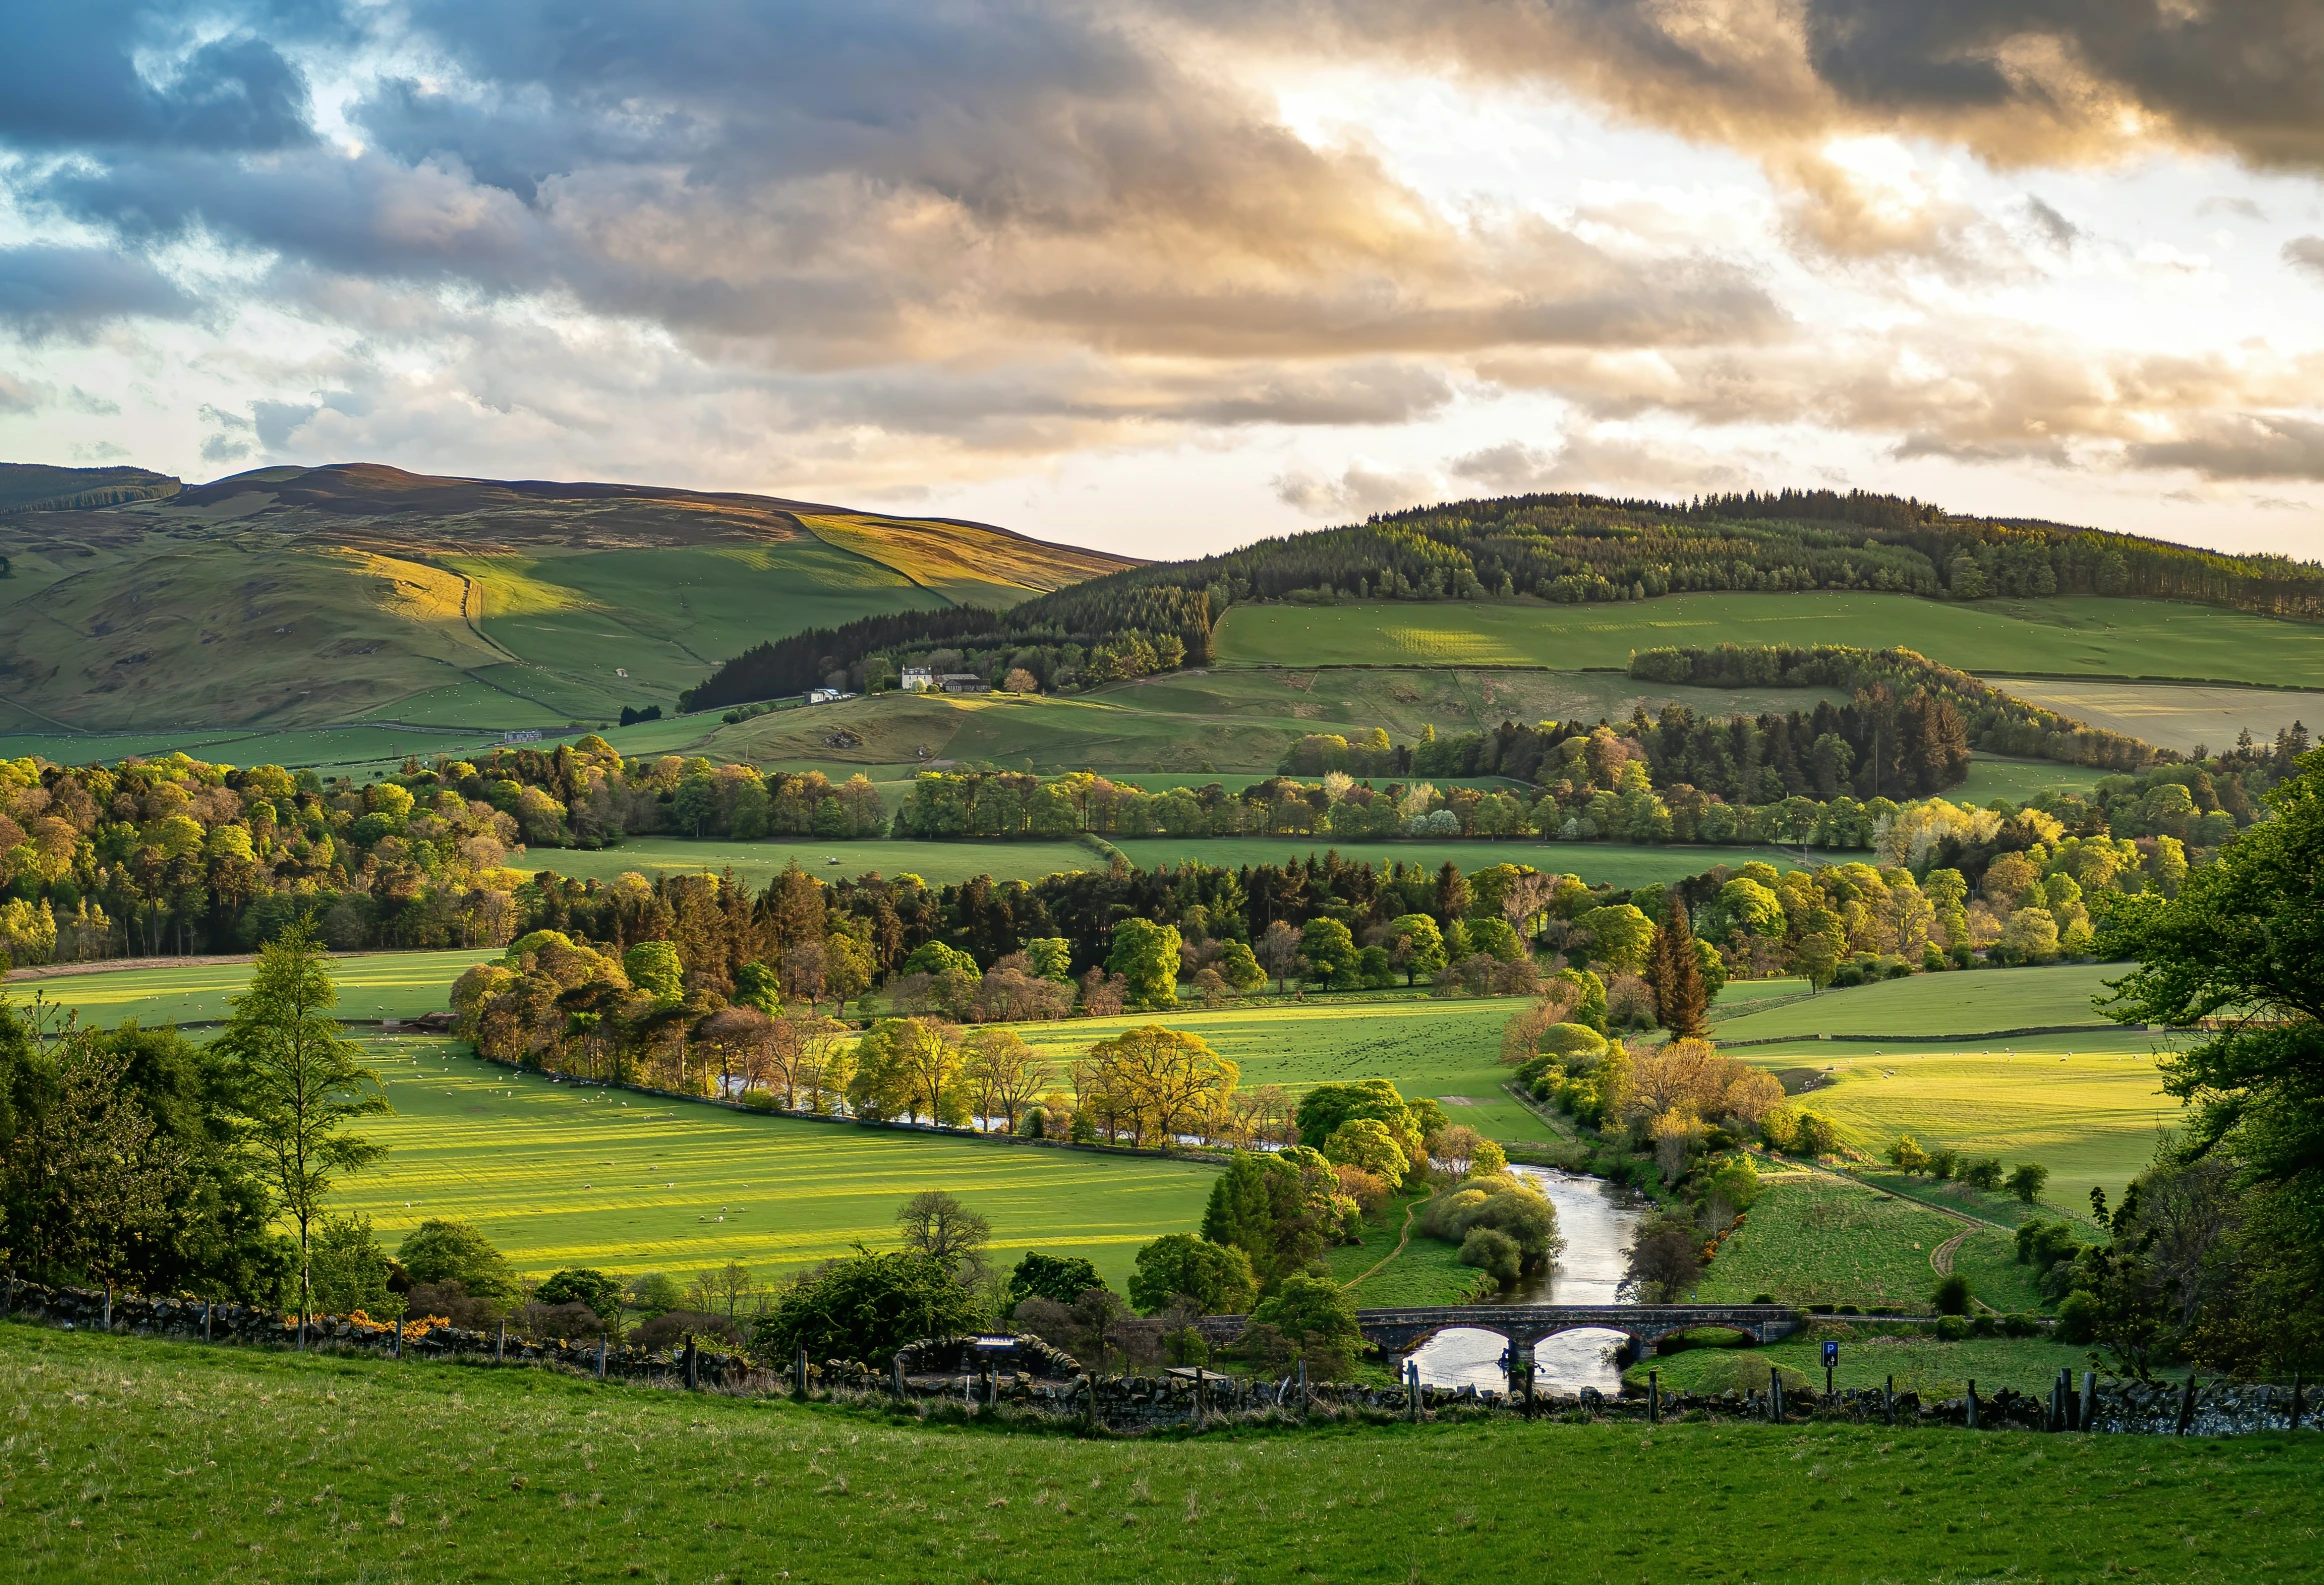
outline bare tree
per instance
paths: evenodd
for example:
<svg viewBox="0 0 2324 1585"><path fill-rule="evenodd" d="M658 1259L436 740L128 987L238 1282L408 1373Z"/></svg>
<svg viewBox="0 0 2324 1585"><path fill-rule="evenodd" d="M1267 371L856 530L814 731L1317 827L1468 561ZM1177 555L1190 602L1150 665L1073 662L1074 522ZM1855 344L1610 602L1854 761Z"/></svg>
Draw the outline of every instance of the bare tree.
<svg viewBox="0 0 2324 1585"><path fill-rule="evenodd" d="M1263 934L1255 953L1262 966L1278 981L1279 991L1287 989L1287 979L1299 965L1301 933L1280 918L1271 923Z"/></svg>

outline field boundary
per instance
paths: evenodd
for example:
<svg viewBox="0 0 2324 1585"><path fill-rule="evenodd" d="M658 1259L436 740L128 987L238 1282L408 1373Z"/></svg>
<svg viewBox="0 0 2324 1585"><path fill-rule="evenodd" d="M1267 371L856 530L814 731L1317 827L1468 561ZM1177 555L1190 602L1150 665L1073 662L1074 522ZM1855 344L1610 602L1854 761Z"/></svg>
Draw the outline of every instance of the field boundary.
<svg viewBox="0 0 2324 1585"><path fill-rule="evenodd" d="M2036 1026L1946 1034L1897 1034L1813 1033L1716 1041L1723 1049L1808 1042L1877 1043L1939 1043L1969 1040L1989 1040L2053 1034L2093 1032L2121 1032L2130 1026L2109 1022L2101 1023Z"/></svg>

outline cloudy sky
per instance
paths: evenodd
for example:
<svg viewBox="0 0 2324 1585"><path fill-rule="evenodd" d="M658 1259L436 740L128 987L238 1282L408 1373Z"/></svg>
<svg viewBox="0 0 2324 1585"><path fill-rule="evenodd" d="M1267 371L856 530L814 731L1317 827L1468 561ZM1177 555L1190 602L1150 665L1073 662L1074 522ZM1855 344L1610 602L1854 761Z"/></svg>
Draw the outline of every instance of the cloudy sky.
<svg viewBox="0 0 2324 1585"><path fill-rule="evenodd" d="M199 480L269 463L380 460L427 472L655 481L966 515L1142 555L1183 554L1431 499L1542 488L1662 495L1783 483L1899 490L1969 510L2098 524L2227 548L2318 555L2324 501L2324 11L2311 0L807 0L324 0L152 6L85 0L0 11L0 459L149 465Z"/></svg>

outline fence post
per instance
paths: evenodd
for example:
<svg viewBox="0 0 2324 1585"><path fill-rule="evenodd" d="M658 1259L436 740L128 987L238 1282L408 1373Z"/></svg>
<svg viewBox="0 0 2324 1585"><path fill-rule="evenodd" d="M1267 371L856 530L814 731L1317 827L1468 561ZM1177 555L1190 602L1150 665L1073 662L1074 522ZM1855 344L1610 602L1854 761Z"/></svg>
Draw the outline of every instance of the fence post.
<svg viewBox="0 0 2324 1585"><path fill-rule="evenodd" d="M796 1397L801 1401L805 1401L807 1394L807 1354L803 1343L796 1346L793 1365L794 1391Z"/></svg>
<svg viewBox="0 0 2324 1585"><path fill-rule="evenodd" d="M1311 1410L1311 1398L1305 1358L1301 1356L1298 1361L1298 1381L1303 1419Z"/></svg>
<svg viewBox="0 0 2324 1585"><path fill-rule="evenodd" d="M2195 1412L2198 1388L2196 1374L2191 1370L2183 1389L2176 1427L2176 1434L2183 1436L2189 1433Z"/></svg>
<svg viewBox="0 0 2324 1585"><path fill-rule="evenodd" d="M2301 1374L2296 1372L2294 1377L2288 1429L2294 1431L2299 1429L2303 1408L2303 1394L2304 1382Z"/></svg>
<svg viewBox="0 0 2324 1585"><path fill-rule="evenodd" d="M391 1319L392 1326L390 1356L400 1363L404 1321L400 1314Z"/></svg>
<svg viewBox="0 0 2324 1585"><path fill-rule="evenodd" d="M204 1303L203 1320L203 1341L207 1344L212 1341L212 1301L206 1298Z"/></svg>
<svg viewBox="0 0 2324 1585"><path fill-rule="evenodd" d="M903 1401L906 1394L901 1351L891 1358L891 1395L899 1402Z"/></svg>
<svg viewBox="0 0 2324 1585"><path fill-rule="evenodd" d="M1658 1371L1649 1371L1648 1397L1647 1401L1649 1424L1659 1424L1659 1392Z"/></svg>
<svg viewBox="0 0 2324 1585"><path fill-rule="evenodd" d="M1884 1405L1887 1422L1893 1426L1896 1422L1897 1415L1895 1397L1894 1376L1891 1374L1887 1376L1884 1388Z"/></svg>
<svg viewBox="0 0 2324 1585"><path fill-rule="evenodd" d="M688 1391L698 1390L699 1378L698 1353L697 1342L692 1333L686 1335L684 1362L684 1376L685 1386Z"/></svg>
<svg viewBox="0 0 2324 1585"><path fill-rule="evenodd" d="M1413 1423L1418 1423L1420 1416L1420 1374L1416 1360L1407 1360L1406 1365L1408 1408L1408 1418Z"/></svg>
<svg viewBox="0 0 2324 1585"><path fill-rule="evenodd" d="M1098 1424L1096 1376L1094 1371L1085 1373L1084 1380L1087 1391L1084 1414L1085 1428L1094 1430Z"/></svg>
<svg viewBox="0 0 2324 1585"><path fill-rule="evenodd" d="M1966 1403L1967 1413L1966 1424L1969 1429L1978 1429L1980 1423L1978 1398L1975 1389L1974 1378L1967 1381L1967 1394Z"/></svg>
<svg viewBox="0 0 2324 1585"><path fill-rule="evenodd" d="M499 1323L496 1337L495 1354L495 1361L496 1365L504 1363L507 1331L507 1323L504 1317Z"/></svg>
<svg viewBox="0 0 2324 1585"><path fill-rule="evenodd" d="M601 1381L607 1377L608 1336L601 1330L596 1362L596 1378Z"/></svg>
<svg viewBox="0 0 2324 1585"><path fill-rule="evenodd" d="M2093 1433L2096 1428L2096 1372L2087 1370L2083 1373L2079 1397L2078 1427L2085 1433Z"/></svg>
<svg viewBox="0 0 2324 1585"><path fill-rule="evenodd" d="M1772 1423L1782 1424L1785 1413L1779 1368L1770 1366L1770 1387L1768 1397L1768 1417Z"/></svg>
<svg viewBox="0 0 2324 1585"><path fill-rule="evenodd" d="M111 1283L106 1284L103 1306L102 1329L109 1333L111 1329L112 1294Z"/></svg>
<svg viewBox="0 0 2324 1585"><path fill-rule="evenodd" d="M14 1278L12 1269L4 1274L4 1288L0 1288L0 1317L12 1315L13 1307Z"/></svg>

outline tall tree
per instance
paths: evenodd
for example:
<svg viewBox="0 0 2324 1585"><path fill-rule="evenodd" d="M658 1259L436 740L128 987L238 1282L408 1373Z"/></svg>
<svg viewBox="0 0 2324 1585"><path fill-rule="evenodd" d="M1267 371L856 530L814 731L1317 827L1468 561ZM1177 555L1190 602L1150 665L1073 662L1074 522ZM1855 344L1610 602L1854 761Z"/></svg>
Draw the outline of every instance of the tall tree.
<svg viewBox="0 0 2324 1585"><path fill-rule="evenodd" d="M1706 1039L1708 996L1687 909L1675 896L1669 901L1666 922L1655 929L1648 974L1657 998L1658 1022L1675 1039Z"/></svg>
<svg viewBox="0 0 2324 1585"><path fill-rule="evenodd" d="M299 1338L303 1347L312 1289L310 1229L338 1175L356 1171L385 1156L386 1147L349 1130L354 1120L391 1111L374 1073L330 1013L338 996L310 921L303 918L261 949L249 989L231 1000L232 1016L215 1045L227 1064L228 1102L238 1134L259 1165L279 1208L297 1223L299 1251Z"/></svg>

